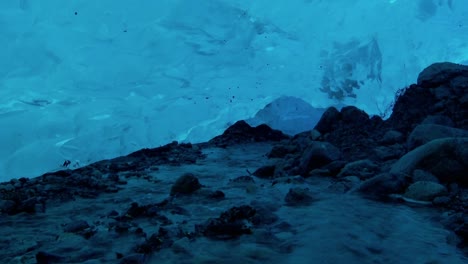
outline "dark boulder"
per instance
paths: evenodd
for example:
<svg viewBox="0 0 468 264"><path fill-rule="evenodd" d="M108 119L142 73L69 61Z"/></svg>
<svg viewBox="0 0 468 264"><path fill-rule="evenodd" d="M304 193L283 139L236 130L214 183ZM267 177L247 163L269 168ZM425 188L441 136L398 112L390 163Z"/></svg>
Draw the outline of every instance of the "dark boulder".
<svg viewBox="0 0 468 264"><path fill-rule="evenodd" d="M331 144L327 142L312 141L307 148L300 157L299 172L300 176L307 176L310 171L314 169L320 168L328 164L341 158L341 153L339 149Z"/></svg>
<svg viewBox="0 0 468 264"><path fill-rule="evenodd" d="M409 184L409 178L404 175L400 174L390 173L384 173L378 175L363 182L356 188L350 191L359 193L365 197L384 201L389 199L389 195L394 194L400 194L404 192Z"/></svg>
<svg viewBox="0 0 468 264"><path fill-rule="evenodd" d="M336 127L337 123L337 122L340 118L340 112L334 107L329 107L324 113L315 127L316 130L323 134L326 133L330 132Z"/></svg>
<svg viewBox="0 0 468 264"><path fill-rule="evenodd" d="M284 139L288 139L290 137L277 130L273 130L268 126L264 124L254 127L252 127L244 121L237 121L237 122L225 130L223 134L214 138L208 142L217 146L224 147L231 145L237 144L259 142L276 141L280 141Z"/></svg>
<svg viewBox="0 0 468 264"><path fill-rule="evenodd" d="M391 168L391 173L410 175L417 169L421 169L430 173L437 177L441 183L456 183L464 186L468 186L468 176L466 173L468 170L468 138L443 138L439 139L433 140L411 151L398 160Z"/></svg>
<svg viewBox="0 0 468 264"><path fill-rule="evenodd" d="M395 129L407 135L412 131L414 127L422 122L429 116L444 116L452 121L456 128L468 129L468 66L449 63L435 63L422 71L418 78L417 84L412 85L403 92L396 100L391 117L387 120L386 124Z"/></svg>
<svg viewBox="0 0 468 264"><path fill-rule="evenodd" d="M202 187L198 180L194 175L190 173L186 173L177 179L171 189L170 194L172 196L179 194L186 195L191 194Z"/></svg>
<svg viewBox="0 0 468 264"><path fill-rule="evenodd" d="M424 69L419 75L417 79L417 85L418 85L424 88L433 88L450 83L459 84L459 78L465 81L468 76L468 66L447 62L442 62L440 63L435 63Z"/></svg>
<svg viewBox="0 0 468 264"><path fill-rule="evenodd" d="M253 173L254 176L261 178L273 178L275 174L276 166L274 165L268 165L259 168L254 172Z"/></svg>

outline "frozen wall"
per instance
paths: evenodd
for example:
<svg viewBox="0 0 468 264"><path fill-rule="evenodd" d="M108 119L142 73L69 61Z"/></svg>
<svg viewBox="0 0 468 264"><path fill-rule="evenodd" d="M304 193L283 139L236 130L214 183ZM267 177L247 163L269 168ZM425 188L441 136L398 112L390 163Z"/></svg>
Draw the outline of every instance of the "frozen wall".
<svg viewBox="0 0 468 264"><path fill-rule="evenodd" d="M468 4L465 0L257 0L253 1L231 0L142 0L134 2L111 0L40 0L11 0L0 2L0 143L0 179L35 175L58 168L67 158L77 167L97 160L125 154L143 147L154 147L175 140L204 141L219 133L235 120L249 118L271 101L283 95L301 98L316 108L339 104L353 104L373 114L384 114L396 90L414 81L421 69L435 61L467 62L468 58L468 32L467 28Z"/></svg>

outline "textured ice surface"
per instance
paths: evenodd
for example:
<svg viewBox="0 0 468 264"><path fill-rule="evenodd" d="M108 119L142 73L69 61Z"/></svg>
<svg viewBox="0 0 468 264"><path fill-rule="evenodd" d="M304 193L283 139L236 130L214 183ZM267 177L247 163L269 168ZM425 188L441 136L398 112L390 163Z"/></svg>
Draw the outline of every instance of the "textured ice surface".
<svg viewBox="0 0 468 264"><path fill-rule="evenodd" d="M292 135L309 130L313 129L320 119L326 108L315 108L303 100L299 98L287 96L282 96L267 105L262 109L256 113L255 117L245 120L252 126L257 126L261 124L266 124L275 129L280 130L287 134Z"/></svg>
<svg viewBox="0 0 468 264"><path fill-rule="evenodd" d="M415 81L422 68L436 61L466 62L468 58L466 15L468 8L464 0L430 1L305 0L283 1L258 0L253 2L233 0L184 1L180 0L140 1L136 4L112 0L92 1L19 0L0 2L0 41L3 45L0 54L0 179L34 175L56 168L66 159L82 165L99 159L117 156L140 148L157 146L173 140L204 141L221 132L235 120L252 118L256 112L275 99L283 95L301 98L314 107L326 107L335 103L353 104L373 114L383 113L392 100L395 90Z"/></svg>

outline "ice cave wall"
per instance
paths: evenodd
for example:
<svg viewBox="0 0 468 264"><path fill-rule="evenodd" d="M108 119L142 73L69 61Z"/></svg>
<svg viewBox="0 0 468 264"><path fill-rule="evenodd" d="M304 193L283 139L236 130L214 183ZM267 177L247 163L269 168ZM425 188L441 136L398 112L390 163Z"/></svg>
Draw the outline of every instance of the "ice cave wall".
<svg viewBox="0 0 468 264"><path fill-rule="evenodd" d="M297 97L317 108L341 104L353 104L373 114L385 114L394 97L395 91L413 82L423 68L436 61L468 62L468 3L463 0L292 0L286 1L258 0L254 1L234 0L139 0L138 4L113 0L90 1L32 0L13 0L0 2L0 59L0 180L16 177L29 177L58 168L67 158L77 167L97 160L123 155L143 147L155 147L174 140L198 142L206 140L219 133L235 120L253 118L257 111L281 96ZM310 114L284 110L292 116L278 117L279 122Z"/></svg>

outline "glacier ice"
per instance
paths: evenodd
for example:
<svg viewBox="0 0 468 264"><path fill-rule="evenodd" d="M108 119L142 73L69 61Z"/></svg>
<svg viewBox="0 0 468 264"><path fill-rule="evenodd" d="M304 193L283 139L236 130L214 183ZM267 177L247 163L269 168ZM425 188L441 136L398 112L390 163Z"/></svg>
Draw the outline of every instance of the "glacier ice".
<svg viewBox="0 0 468 264"><path fill-rule="evenodd" d="M415 81L417 74L426 66L436 61L468 62L468 31L465 19L468 14L468 5L462 0L375 1L359 0L323 1L319 0L273 1L210 0L202 1L163 0L156 1L143 0L136 4L112 0L91 1L18 0L0 2L0 40L3 45L0 51L0 180L24 176L28 177L59 168L65 158L83 166L97 160L123 155L143 147L155 147L174 140L200 142L217 135L236 120L254 118L259 110L282 96L300 98L316 109L341 104L358 106L371 114L383 114L393 100L395 91ZM279 118L275 112L276 121L291 120L291 116ZM293 131L299 131L301 127L293 127Z"/></svg>
<svg viewBox="0 0 468 264"><path fill-rule="evenodd" d="M247 123L252 126L257 126L265 123L274 129L280 130L286 134L293 135L313 129L326 109L324 108L316 108L300 98L288 96L282 96L268 104L262 109L257 112L255 116L246 120Z"/></svg>

